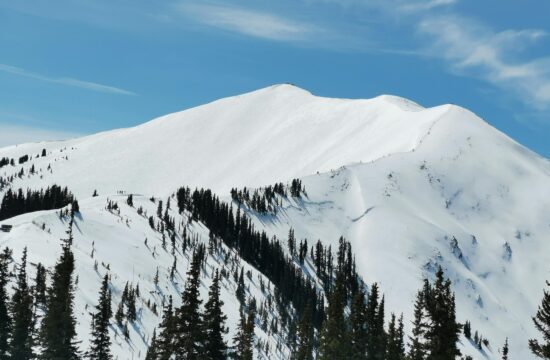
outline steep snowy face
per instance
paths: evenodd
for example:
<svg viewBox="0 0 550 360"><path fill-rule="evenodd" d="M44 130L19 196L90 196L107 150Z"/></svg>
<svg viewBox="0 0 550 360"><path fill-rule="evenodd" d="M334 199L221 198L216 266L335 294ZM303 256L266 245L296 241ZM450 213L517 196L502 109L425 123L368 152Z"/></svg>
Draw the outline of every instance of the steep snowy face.
<svg viewBox="0 0 550 360"><path fill-rule="evenodd" d="M308 196L289 205L268 219L257 215L256 226L283 238L291 226L299 238L307 238L310 244L318 239L337 248L338 237L342 235L353 244L358 271L368 283L379 282L385 295L388 311L405 312L405 319L412 320L414 294L421 286L423 277L431 277L439 265L452 280L457 299L457 313L460 321L471 320L472 326L491 342L491 346L480 352L463 339L463 352L475 359L500 357L498 351L507 336L515 344L511 349L512 357L520 359L534 359L527 346L528 339L538 336L531 320L542 297L542 291L550 269L550 167L547 161L529 152L462 109L451 106L413 151L393 154L369 163L345 166L333 171L309 176L302 179Z"/></svg>
<svg viewBox="0 0 550 360"><path fill-rule="evenodd" d="M120 189L142 193L166 194L182 184L211 188L225 194L231 187L258 186L337 168L345 164L370 161L395 153L410 151L418 146L432 125L448 113L448 106L425 109L407 100L387 95L368 100L353 100L320 98L291 85L277 85L250 93L220 100L206 105L162 117L137 127L108 132L70 141L42 144L29 144L0 150L0 156L17 157L27 154L38 154L44 146L53 156L38 160L37 166L46 167L51 164L51 174L35 182L42 185L53 182L67 184L79 197L88 196L96 189L108 194Z"/></svg>
<svg viewBox="0 0 550 360"><path fill-rule="evenodd" d="M124 288L129 285L140 290L136 300L137 321L128 323L128 338L123 333L123 328L117 325L113 317L109 330L114 358L123 359L144 359L155 329L158 335L164 308L172 297L175 309L181 305L181 295L184 290L192 256L197 246L190 243L209 245L209 230L202 223L189 222L190 214L181 214L174 208L166 210L178 228L173 239L152 228L148 221L148 214L155 216L159 200L152 201L148 198L136 195L133 207L126 204L127 196L120 195L93 197L80 202L80 213L74 218L72 250L76 259L74 312L80 351L87 351L89 347L91 315L97 305L98 293L103 276L109 274L112 297L112 309L114 313L121 304ZM52 210L30 213L12 218L0 224L10 223L13 227L10 233L0 232L0 248L8 247L13 250L14 263L9 268L15 272L24 248L28 247L28 259L27 272L32 285L36 274L37 264L42 264L47 270L49 279L61 251L61 239L66 239L70 218L66 216L59 217L59 211ZM201 275L200 298L203 303L208 300L208 288L217 269L222 274L221 285L221 298L229 332L225 338L230 345L237 331L240 307L236 294L237 283L233 278L234 272L242 268L245 273L246 297L256 299L260 310L273 296L274 285L253 267L243 261L230 249L221 243L216 249L207 251ZM289 359L288 346L276 346L281 341L264 326L258 326L255 330L258 343L263 345L261 350L256 350L254 359ZM270 308L261 319L268 324L279 315L277 309ZM186 224L187 235L192 241L185 247L182 235L182 224ZM117 208L108 210L106 205L110 202L117 204Z"/></svg>

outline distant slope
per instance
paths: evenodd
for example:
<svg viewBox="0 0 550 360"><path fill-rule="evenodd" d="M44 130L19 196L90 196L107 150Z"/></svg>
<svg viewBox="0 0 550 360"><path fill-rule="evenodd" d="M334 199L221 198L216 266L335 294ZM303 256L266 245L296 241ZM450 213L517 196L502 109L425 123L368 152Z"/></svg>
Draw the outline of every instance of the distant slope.
<svg viewBox="0 0 550 360"><path fill-rule="evenodd" d="M0 149L0 156L20 158L24 154L39 154L44 146L52 156L36 161L37 166L44 169L50 164L53 172L42 180L35 179L36 185L54 182L66 184L80 197L89 196L96 188L105 193L112 193L122 189L134 192L164 194L182 184L208 187L222 193L234 186L258 186L337 168L342 165L362 161L371 161L391 154L413 150L433 125L449 111L448 105L426 110L408 100L387 96L383 96L369 100L352 100L320 98L290 85L277 85L250 93L221 100L181 112L168 115L133 128L117 130L68 141L42 144L29 144ZM8 171L0 168L0 175Z"/></svg>

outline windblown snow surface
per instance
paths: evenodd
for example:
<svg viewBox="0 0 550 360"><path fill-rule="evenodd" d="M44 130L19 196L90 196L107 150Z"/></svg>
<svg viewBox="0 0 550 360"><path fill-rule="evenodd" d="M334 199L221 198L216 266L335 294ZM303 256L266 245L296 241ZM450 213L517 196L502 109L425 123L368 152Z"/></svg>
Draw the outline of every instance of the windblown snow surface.
<svg viewBox="0 0 550 360"><path fill-rule="evenodd" d="M26 154L33 155L28 163L0 168L0 176L16 175L23 166L26 175L14 178L10 187L39 189L55 183L69 187L81 202L82 214L76 221L75 244L79 281L76 301L79 315L79 335L85 345L88 338L90 306L94 305L105 268L93 269L95 259L112 267L115 307L126 280L140 283L141 292L160 305L162 297L172 294L177 305L187 269L187 254L176 253L179 274L175 283L164 276L159 290L151 282L157 265L166 274L174 257L160 247L160 235L149 227L146 219L125 205L124 197L119 197L120 215L105 210L107 198L116 199L119 190L140 195L137 201L153 215L156 209L149 196L165 198L182 185L210 188L228 201L231 187L260 187L301 177L308 196L285 200L277 215L260 215L248 210L257 227L285 239L291 226L299 237L335 245L341 234L352 243L359 272L367 283L378 282L386 296L387 312L402 312L410 325L414 296L424 276L431 277L439 265L452 280L457 299L457 313L460 321L471 320L472 327L491 342L480 351L463 337L460 350L476 359L497 359L506 336L510 339L511 359L533 359L527 348L527 339L537 336L531 321L542 296L545 279L550 279L550 163L512 140L467 110L450 104L426 109L408 100L386 95L367 100L332 99L317 97L292 85L277 85L159 118L142 125L66 141L21 145L0 149L0 157L18 158ZM66 225L54 211L28 214L1 222L16 225L11 233L0 233L0 246L14 247L16 260L28 245L30 262L54 266ZM117 336L115 351L120 359L143 358L147 342L160 319L144 307L138 326L131 330L130 345ZM232 278L228 278L224 288L225 309L229 315L230 339L238 318L238 306L234 294ZM271 355L256 350L256 357L288 358L287 348L276 353L277 335L257 329L257 336L271 345ZM221 266L221 256L209 255L203 290L204 300L212 268ZM270 295L258 289L259 274L252 269L249 291L260 300ZM195 223L197 236L207 242L208 229ZM27 173L32 164L38 170L34 176ZM45 147L48 156L35 158ZM101 197L90 198L96 188Z"/></svg>

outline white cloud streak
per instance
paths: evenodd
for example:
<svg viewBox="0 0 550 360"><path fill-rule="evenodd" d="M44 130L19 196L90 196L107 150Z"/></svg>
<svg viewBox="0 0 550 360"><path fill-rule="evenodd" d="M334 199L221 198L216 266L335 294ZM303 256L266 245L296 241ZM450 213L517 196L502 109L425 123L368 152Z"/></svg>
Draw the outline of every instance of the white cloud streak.
<svg viewBox="0 0 550 360"><path fill-rule="evenodd" d="M309 40L315 35L322 31L320 28L306 23L294 21L274 15L258 11L231 6L208 4L191 3L179 5L178 10L184 15L190 19L202 24L249 36L278 41L297 42Z"/></svg>
<svg viewBox="0 0 550 360"><path fill-rule="evenodd" d="M53 130L29 126L23 126L0 123L0 148L12 145L22 144L23 143L60 140L74 138L82 135L81 134L70 132Z"/></svg>
<svg viewBox="0 0 550 360"><path fill-rule="evenodd" d="M97 92L107 93L121 95L136 95L135 93L127 90L112 86L95 83L72 78L68 78L60 77L62 78L51 77L32 72L21 68L4 64L0 64L0 71L15 75L51 83L79 88Z"/></svg>
<svg viewBox="0 0 550 360"><path fill-rule="evenodd" d="M453 16L444 16L421 21L418 26L419 31L429 37L431 41L430 49L432 56L442 57L449 63L452 69L466 75L478 77L494 85L515 93L523 102L540 110L550 110L550 57L523 59L521 53L530 45L535 43L548 35L545 31L528 29L524 30L507 30L500 32L495 32L484 26L469 19Z"/></svg>

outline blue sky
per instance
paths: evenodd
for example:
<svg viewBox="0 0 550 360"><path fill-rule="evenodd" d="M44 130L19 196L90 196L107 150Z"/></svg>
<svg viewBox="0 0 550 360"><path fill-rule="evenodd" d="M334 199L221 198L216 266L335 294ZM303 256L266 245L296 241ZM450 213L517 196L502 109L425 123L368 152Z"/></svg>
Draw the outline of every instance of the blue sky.
<svg viewBox="0 0 550 360"><path fill-rule="evenodd" d="M0 0L0 145L40 139L60 138L138 124L164 114L277 83L291 82L320 96L366 98L385 93L407 97L425 106L454 103L468 108L521 143L546 157L550 155L550 2L537 0L512 1L432 0L349 0L209 1L73 0Z"/></svg>

